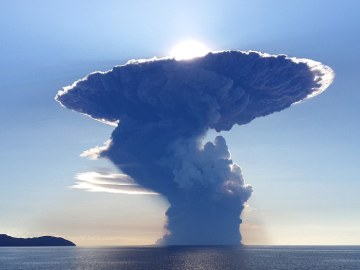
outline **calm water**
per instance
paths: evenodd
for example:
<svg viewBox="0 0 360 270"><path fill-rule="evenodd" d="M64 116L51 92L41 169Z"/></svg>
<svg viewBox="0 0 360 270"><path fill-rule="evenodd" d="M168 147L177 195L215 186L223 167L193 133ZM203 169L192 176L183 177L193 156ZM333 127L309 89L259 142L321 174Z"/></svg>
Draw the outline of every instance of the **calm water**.
<svg viewBox="0 0 360 270"><path fill-rule="evenodd" d="M316 270L360 270L360 246L354 247L336 247L332 246L320 247L311 246L301 247L248 246L243 248L219 247L169 247L165 248L153 247L136 247L126 248L122 247L106 248L59 247L43 248L0 248L0 270L28 270L32 269L37 270L55 270L59 269L63 270L70 269L83 270L81 269L112 270L119 269L123 270L152 269L156 270L167 269L181 270L194 269L220 270L235 269L269 270L276 269L283 270L301 269Z"/></svg>

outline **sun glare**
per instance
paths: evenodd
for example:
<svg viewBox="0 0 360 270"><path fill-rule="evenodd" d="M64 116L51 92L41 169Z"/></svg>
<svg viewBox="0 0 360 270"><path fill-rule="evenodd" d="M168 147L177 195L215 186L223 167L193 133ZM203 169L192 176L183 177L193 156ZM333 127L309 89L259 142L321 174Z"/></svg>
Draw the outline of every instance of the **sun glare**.
<svg viewBox="0 0 360 270"><path fill-rule="evenodd" d="M206 55L209 51L209 50L203 43L196 41L192 40L188 40L180 43L173 48L170 53L170 56L175 57L176 60L188 60L193 58L200 57Z"/></svg>

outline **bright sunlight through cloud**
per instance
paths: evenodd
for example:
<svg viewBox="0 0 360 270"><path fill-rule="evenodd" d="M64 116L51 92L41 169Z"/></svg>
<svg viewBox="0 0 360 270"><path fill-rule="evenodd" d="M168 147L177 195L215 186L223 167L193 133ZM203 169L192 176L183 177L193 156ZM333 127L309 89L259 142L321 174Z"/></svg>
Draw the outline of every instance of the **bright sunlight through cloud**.
<svg viewBox="0 0 360 270"><path fill-rule="evenodd" d="M182 42L177 45L171 50L170 55L171 56L175 57L176 60L188 60L196 57L200 57L206 55L210 50L202 43L198 41L192 40L188 40Z"/></svg>

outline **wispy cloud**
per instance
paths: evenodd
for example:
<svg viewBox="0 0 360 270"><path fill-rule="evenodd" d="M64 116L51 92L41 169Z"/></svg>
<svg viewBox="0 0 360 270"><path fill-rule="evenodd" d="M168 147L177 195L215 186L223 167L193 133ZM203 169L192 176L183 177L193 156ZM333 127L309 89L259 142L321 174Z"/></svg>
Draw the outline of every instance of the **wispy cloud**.
<svg viewBox="0 0 360 270"><path fill-rule="evenodd" d="M102 152L108 149L110 145L111 141L112 140L107 140L104 144L103 146L97 146L90 149L86 150L79 155L82 157L88 158L94 160L95 160L99 158Z"/></svg>
<svg viewBox="0 0 360 270"><path fill-rule="evenodd" d="M71 188L80 189L92 192L102 192L115 193L137 195L156 195L158 194L150 190L144 188L136 184L132 178L125 174L116 173L112 173L96 172L93 171L89 172L79 173L75 176L76 182Z"/></svg>

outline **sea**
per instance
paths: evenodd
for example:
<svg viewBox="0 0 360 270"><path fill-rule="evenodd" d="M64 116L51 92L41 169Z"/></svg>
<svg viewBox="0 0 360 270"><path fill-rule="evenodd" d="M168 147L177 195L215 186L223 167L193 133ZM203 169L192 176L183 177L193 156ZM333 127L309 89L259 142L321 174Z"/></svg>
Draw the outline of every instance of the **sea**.
<svg viewBox="0 0 360 270"><path fill-rule="evenodd" d="M269 270L360 270L360 246L248 246L240 247L218 246L173 246L169 247L95 247L88 248L82 247L4 247L0 248L0 270L7 270L136 270L141 269L154 270L170 269L175 270L229 270L235 269Z"/></svg>

